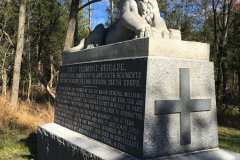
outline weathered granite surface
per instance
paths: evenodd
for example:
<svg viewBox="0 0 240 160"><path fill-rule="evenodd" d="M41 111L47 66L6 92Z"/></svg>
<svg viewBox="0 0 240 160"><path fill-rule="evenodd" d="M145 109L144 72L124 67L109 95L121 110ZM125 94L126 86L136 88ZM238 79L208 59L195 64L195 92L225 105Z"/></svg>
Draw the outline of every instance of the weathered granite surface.
<svg viewBox="0 0 240 160"><path fill-rule="evenodd" d="M216 149L207 151L199 152L198 152L186 154L172 156L160 158L152 159L153 160L239 160L240 158L240 154L230 151L222 149Z"/></svg>
<svg viewBox="0 0 240 160"><path fill-rule="evenodd" d="M86 49L81 51L72 52L68 54L62 56L62 64L64 65L76 63L96 61L117 59L124 58L131 58L151 56L155 56L171 58L190 59L209 61L210 49L210 45L205 43L193 42L185 41L171 40L157 39L159 38L150 37L148 38L144 38L117 43L90 49Z"/></svg>
<svg viewBox="0 0 240 160"><path fill-rule="evenodd" d="M138 160L138 159L128 155L118 150L112 148L108 146L91 139L85 136L70 130L55 123L50 123L52 124L47 124L38 126L37 138L37 144L38 160L102 160L100 159L107 160Z"/></svg>
<svg viewBox="0 0 240 160"><path fill-rule="evenodd" d="M116 77L119 73L138 72L142 76L131 79L138 81L137 86L125 86L124 81L130 78L114 78L121 81L120 85L107 84L112 80L114 76L101 79L106 83L97 85L92 83L96 78L88 79L89 84L85 84L84 78L75 78L79 83L68 84L63 81L67 78L61 78L60 74L59 85L63 87L80 88L88 87L93 88L98 92L100 90L119 91L124 94L124 91L137 92L144 95L144 99L139 99L146 103L141 106L137 106L135 100L129 104L130 110L125 107L117 112L114 111L117 109L107 103L112 100L106 101L106 106L103 106L95 101L92 109L78 102L71 107L77 107L78 103L83 111L76 117L76 108L73 115L62 115L63 110L69 113L74 112L69 109L64 109L70 105L64 102L64 99L57 97L56 105L55 123L61 124L83 134L105 143L113 147L119 145L114 145L115 142L122 146L123 142L115 141L120 135L123 139L122 133L128 133L136 137L136 140L129 140L133 143L138 143L132 147L125 145L122 147L116 148L126 152L139 158L153 158L202 150L218 148L218 139L214 80L213 63L207 61L171 58L167 58L155 56L142 57L144 58L137 57L134 59L123 59L82 63L71 65L66 65L61 67L60 72L67 75L69 69L75 68L74 72L69 72L68 75L73 74L83 75L89 72L80 73L78 68L83 68L90 66L94 66L90 75L95 75L101 73L105 74L114 72ZM109 122L103 123L98 123L97 128L108 127L116 129L111 138L111 133L106 137L99 134L95 127L88 125L86 127L87 122L92 123L92 113L90 117L85 117L83 113L94 112L94 107L96 112L100 113L107 116L114 116L119 118L114 128ZM112 67L115 64L121 64L124 66L122 72L114 71L103 71L105 66L109 66L110 63ZM119 119L123 118L123 126L128 126L124 120L132 120L134 125L130 126L124 131L120 129L121 134L114 136L119 132L117 126L122 124ZM157 111L157 107L162 107L168 109L172 107L179 109L179 111L162 114ZM160 101L181 101L181 105L176 104L164 106ZM133 118L126 115L136 112L140 117L138 118ZM57 89L61 97L68 96L63 94L65 91L59 88ZM139 130L135 134L128 131L132 127ZM111 109L111 114L106 110L98 110L99 107L103 108L107 107ZM187 70L189 74L180 76L181 70ZM86 93L90 97L101 96L97 94ZM141 112L136 111L132 111L132 107L141 109ZM113 96L117 98L122 98L127 101L128 97L123 97ZM184 137L186 137L186 143L182 142ZM84 127L79 120L84 121ZM127 105L127 103L120 103L123 105ZM71 93L65 92L70 96ZM115 121L112 119L106 121ZM139 152L138 156L135 152ZM76 94L79 92L72 92ZM181 84L180 82L186 82ZM66 99L66 102L70 100Z"/></svg>
<svg viewBox="0 0 240 160"><path fill-rule="evenodd" d="M148 57L147 78L145 105L144 132L144 157L151 158L188 152L192 152L202 150L218 148L218 141L217 122L215 98L215 90L213 64L212 62L193 60L156 57ZM191 143L186 145L181 145L181 126L180 121L181 123L180 113L170 114L156 114L156 101L163 100L181 100L180 81L181 83L180 70L182 68L188 68L190 71L190 83L188 84L190 88L190 99L211 99L211 111L193 112L190 113L191 138ZM188 104L186 100L186 108ZM200 106L204 104L200 102ZM194 108L193 104L190 108Z"/></svg>
<svg viewBox="0 0 240 160"><path fill-rule="evenodd" d="M37 136L38 140L37 148L38 154L38 160L51 160L55 159L62 160L140 160L136 158L128 155L120 151L98 142L87 137L72 131L61 126L53 123L49 124L38 126L38 132ZM240 160L240 154L233 152L221 149L216 149L214 150L185 154L175 155L166 157L151 159L147 160Z"/></svg>
<svg viewBox="0 0 240 160"><path fill-rule="evenodd" d="M83 136L55 124L39 126L38 131L38 155L40 159L73 159L77 157L81 159L86 151L89 159L121 159L132 158L125 153L130 154L142 159L151 159L195 152L202 152L208 150L218 149L218 139L215 94L213 63L209 61L209 45L207 44L192 42L159 40L154 38L144 38L101 47L74 52L67 55L63 56L63 66L61 67L58 90L55 116L55 123L61 124L76 131L95 139L100 139L106 144L126 152L124 153L108 146L95 141L89 138L82 138ZM130 94L126 96L122 93L127 92L135 92L141 96L133 98ZM115 108L110 102L117 103L119 108ZM187 123L181 125L181 120ZM227 153L221 151L213 153ZM166 107L162 107L167 103L169 103ZM142 102L137 104L138 99ZM111 92L118 92L115 95ZM183 109L178 109L179 105ZM137 113L138 118L134 117ZM180 101L182 103L174 103ZM119 117L115 115L119 113Z"/></svg>
<svg viewBox="0 0 240 160"><path fill-rule="evenodd" d="M143 143L144 117L146 82L147 58L138 58L136 59L129 59L95 62L61 66L60 69L59 81L57 89L57 96L55 104L55 118L54 122L70 129L113 147L138 158L142 157Z"/></svg>

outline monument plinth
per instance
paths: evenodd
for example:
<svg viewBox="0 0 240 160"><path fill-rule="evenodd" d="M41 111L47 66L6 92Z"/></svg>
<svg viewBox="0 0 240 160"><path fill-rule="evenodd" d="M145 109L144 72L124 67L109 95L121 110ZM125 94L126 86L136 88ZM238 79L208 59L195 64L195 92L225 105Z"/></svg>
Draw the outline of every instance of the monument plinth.
<svg viewBox="0 0 240 160"><path fill-rule="evenodd" d="M182 157L202 156L220 158L236 158L239 154L226 154L222 157L223 150L218 150L218 139L215 94L215 89L213 63L209 61L209 44L152 38L143 38L70 53L63 56L63 63L60 69L56 100L54 124L38 126L38 159L107 159L111 160L122 159L158 159Z"/></svg>

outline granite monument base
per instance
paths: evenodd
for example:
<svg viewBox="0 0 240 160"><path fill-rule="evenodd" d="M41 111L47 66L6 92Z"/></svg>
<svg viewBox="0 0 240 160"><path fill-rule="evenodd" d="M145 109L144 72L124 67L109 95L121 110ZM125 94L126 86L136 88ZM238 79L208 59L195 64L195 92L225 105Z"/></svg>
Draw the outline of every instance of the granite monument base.
<svg viewBox="0 0 240 160"><path fill-rule="evenodd" d="M121 160L137 160L137 159L118 150L110 147L104 144L98 142L83 135L70 130L55 123L50 123L52 124L47 124L39 126L38 127L37 139L38 145L37 143L38 160L103 160L101 159L108 160L114 160L112 159Z"/></svg>
<svg viewBox="0 0 240 160"><path fill-rule="evenodd" d="M47 124L38 126L38 132L37 136L38 144L37 143L38 160L51 160L55 159L60 160L140 160L138 159L118 150L98 142L83 135L70 130L55 123L50 123L52 124ZM171 156L152 159L151 160L240 160L240 154L233 152L221 149L215 149L213 150L177 155Z"/></svg>
<svg viewBox="0 0 240 160"><path fill-rule="evenodd" d="M110 159L116 159L121 155L124 159L130 155L139 159L151 159L182 154L214 150L218 149L218 139L215 95L214 66L212 62L209 62L209 45L202 43L160 39L152 38L143 38L95 48L71 53L67 55L63 55L63 62L60 68L55 107L55 114L54 123L59 125L58 127L39 126L38 132L39 156L47 156L51 159L57 159L65 156L78 155L81 157L85 151L91 155L96 155L93 151L99 148L103 154L112 155ZM77 147L83 140L80 138L74 138L67 132L63 138L59 138L66 131L62 131L62 126L75 132L90 137L84 140L83 144L90 143L92 138L102 145L82 146ZM52 157L58 153L63 155L57 158ZM103 152L103 150L111 150L112 154ZM109 159L108 157L96 156L102 159ZM76 145L70 145L75 141L79 143ZM52 138L54 132L56 136Z"/></svg>

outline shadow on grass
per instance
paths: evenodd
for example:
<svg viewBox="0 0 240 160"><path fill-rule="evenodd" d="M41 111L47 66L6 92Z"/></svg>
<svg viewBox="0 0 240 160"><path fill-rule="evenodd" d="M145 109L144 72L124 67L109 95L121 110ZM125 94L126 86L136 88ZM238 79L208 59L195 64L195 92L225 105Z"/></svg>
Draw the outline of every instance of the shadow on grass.
<svg viewBox="0 0 240 160"><path fill-rule="evenodd" d="M22 142L26 145L25 146L29 148L30 154L31 155L21 155L22 158L31 159L37 160L35 159L37 159L37 133L33 132L27 137L28 138L22 139L19 141Z"/></svg>

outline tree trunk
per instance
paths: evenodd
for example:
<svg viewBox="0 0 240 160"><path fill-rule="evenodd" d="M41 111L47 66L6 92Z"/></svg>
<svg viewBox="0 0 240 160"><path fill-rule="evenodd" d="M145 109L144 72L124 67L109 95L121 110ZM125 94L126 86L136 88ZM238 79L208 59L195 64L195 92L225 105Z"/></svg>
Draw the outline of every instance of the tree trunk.
<svg viewBox="0 0 240 160"><path fill-rule="evenodd" d="M89 8L89 29L91 33L92 30L92 5L90 3ZM88 1L91 2L91 0Z"/></svg>
<svg viewBox="0 0 240 160"><path fill-rule="evenodd" d="M43 38L44 31L41 31L40 24L39 26L39 37L37 45L38 60L38 70L41 74L41 53L43 45L42 40L42 36ZM42 87L42 85L40 81L38 81L38 91L41 91Z"/></svg>
<svg viewBox="0 0 240 160"><path fill-rule="evenodd" d="M49 86L51 90L52 88L53 84L52 86L52 81L54 76L53 73L54 75L53 70L53 55L50 55L50 62L51 76L50 82ZM49 93L49 97L48 100L49 98L49 103L48 103L50 108L51 104L51 97ZM75 40L74 39L74 41L75 41Z"/></svg>
<svg viewBox="0 0 240 160"><path fill-rule="evenodd" d="M20 6L19 17L18 34L17 46L15 60L14 65L13 82L12 90L11 95L11 102L15 107L17 104L18 98L19 86L20 76L21 62L23 50L24 44L24 28L25 22L26 10L26 6L27 0L21 0Z"/></svg>
<svg viewBox="0 0 240 160"><path fill-rule="evenodd" d="M28 59L29 61L28 65L29 69L29 75L28 73L29 77L29 79L28 83L29 81L28 86L27 101L30 102L31 87L31 81L32 83L31 74L31 66L30 61L31 63L31 57L30 52L31 54L30 44L29 37L28 35L29 46Z"/></svg>
<svg viewBox="0 0 240 160"><path fill-rule="evenodd" d="M7 81L7 74L6 70L3 70L2 77L2 94L6 99L6 93L7 89L6 85Z"/></svg>
<svg viewBox="0 0 240 160"><path fill-rule="evenodd" d="M114 20L114 16L113 9L114 11L113 5L114 7L113 0L111 0L111 24L113 24Z"/></svg>
<svg viewBox="0 0 240 160"><path fill-rule="evenodd" d="M78 12L87 6L92 4L93 3L101 1L102 0L94 0L90 1L82 6L78 8L80 1L81 0L72 0L70 12L70 14L67 30L65 42L64 46L64 50L67 49L71 48L73 40L76 24L77 20L77 16Z"/></svg>
<svg viewBox="0 0 240 160"><path fill-rule="evenodd" d="M233 74L232 85L232 91L235 93L236 79L236 70L233 70Z"/></svg>
<svg viewBox="0 0 240 160"><path fill-rule="evenodd" d="M38 63L39 61L39 45L37 41L36 45L36 49L38 57ZM38 81L37 88L38 92L40 89L40 82ZM39 67L39 62L38 65L38 69L40 72Z"/></svg>
<svg viewBox="0 0 240 160"><path fill-rule="evenodd" d="M6 60L7 51L4 51L4 56L2 60L3 61L2 66L2 94L6 99L6 88L7 74L6 69L4 69Z"/></svg>
<svg viewBox="0 0 240 160"><path fill-rule="evenodd" d="M24 97L25 91L25 80L22 80L22 97Z"/></svg>
<svg viewBox="0 0 240 160"><path fill-rule="evenodd" d="M30 63L31 61L31 47L29 33L30 19L30 13L31 1L29 1L28 14L28 33L27 37L28 45L28 59ZM32 81L31 76L31 67L29 62L28 64L29 72L28 77L29 75L28 88L27 97L27 101L30 102L31 87L31 81L32 83L31 79Z"/></svg>
<svg viewBox="0 0 240 160"><path fill-rule="evenodd" d="M74 35L74 46L75 46L79 45L80 41L78 33L78 21L77 19L76 23Z"/></svg>
<svg viewBox="0 0 240 160"><path fill-rule="evenodd" d="M238 78L238 94L240 97L240 71L237 72Z"/></svg>
<svg viewBox="0 0 240 160"><path fill-rule="evenodd" d="M41 59L39 57L38 64L38 70L40 74L41 72ZM41 83L42 82L38 81L38 86L37 87L39 92L41 92ZM40 54L39 55L40 57Z"/></svg>
<svg viewBox="0 0 240 160"><path fill-rule="evenodd" d="M219 106L220 102L220 96L219 98L220 89L221 79L220 75L221 71L221 55L219 53L218 46L217 29L217 18L216 7L218 6L215 6L215 0L212 0L212 5L214 17L214 49L213 47L214 51L214 55L217 60L217 72L216 89L216 98L217 106Z"/></svg>
<svg viewBox="0 0 240 160"><path fill-rule="evenodd" d="M230 14L231 10L232 0L224 0L223 13L223 17L222 34L223 32L222 39L222 51L221 49L222 55L222 66L223 78L223 102L226 106L229 104L230 96L229 88L228 84L228 80L227 57L227 46L228 29Z"/></svg>
<svg viewBox="0 0 240 160"><path fill-rule="evenodd" d="M9 89L12 85L13 73L12 75L13 69L11 65L8 72L9 81L8 82L8 87Z"/></svg>
<svg viewBox="0 0 240 160"><path fill-rule="evenodd" d="M214 55L217 60L218 64L217 63L218 68L217 73L217 79L215 84L216 86L216 96L217 105L218 107L219 98L218 100L219 94L220 78L219 72L220 72L219 68L220 69L219 65L220 67L219 57L216 55L218 55L217 52L217 20L216 16L217 12L216 14L215 0L212 0L212 5L214 20L213 18L214 24L214 45L213 49Z"/></svg>
<svg viewBox="0 0 240 160"><path fill-rule="evenodd" d="M31 81L32 83L31 79L32 81L31 76L31 68L28 69L30 69L29 74L29 79L28 88L27 101L30 102L31 86Z"/></svg>
<svg viewBox="0 0 240 160"><path fill-rule="evenodd" d="M204 27L204 43L206 43L207 39L207 27L206 23L207 19L207 1L205 1L204 4L204 13L205 11L204 15L204 19L205 17L204 22L205 22Z"/></svg>
<svg viewBox="0 0 240 160"><path fill-rule="evenodd" d="M50 63L51 74L50 87L52 90L52 85L53 75L54 77L53 72L53 57L54 56L50 55L50 61L51 65Z"/></svg>
<svg viewBox="0 0 240 160"><path fill-rule="evenodd" d="M218 45L219 45L217 41L216 44L216 49L215 53L216 51L217 65L217 74L216 89L216 102L218 107L220 106L221 102L220 92L221 78L221 54L219 53L219 49Z"/></svg>
<svg viewBox="0 0 240 160"><path fill-rule="evenodd" d="M75 29L76 25L77 17L79 2L81 0L72 0L70 12L70 15L68 24L66 37L64 46L64 50L67 49L71 48L73 40Z"/></svg>

